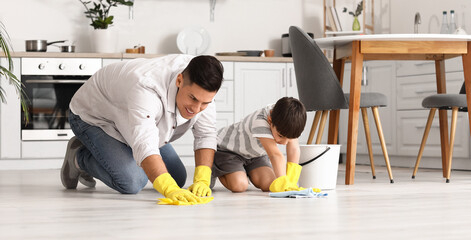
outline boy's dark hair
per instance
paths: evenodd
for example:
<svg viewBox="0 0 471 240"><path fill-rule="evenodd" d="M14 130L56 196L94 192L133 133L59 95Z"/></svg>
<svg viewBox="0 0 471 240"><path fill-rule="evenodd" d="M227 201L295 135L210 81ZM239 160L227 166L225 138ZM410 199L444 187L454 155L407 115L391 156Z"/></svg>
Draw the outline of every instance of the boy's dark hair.
<svg viewBox="0 0 471 240"><path fill-rule="evenodd" d="M196 83L197 85L210 92L217 92L222 84L223 78L223 67L222 63L213 56L202 55L193 58L183 72L183 77L191 82L189 83Z"/></svg>
<svg viewBox="0 0 471 240"><path fill-rule="evenodd" d="M304 106L298 99L291 97L283 97L277 101L271 113L271 118L273 126L276 127L277 131L283 136L291 139L299 137L303 131L306 123L306 111Z"/></svg>

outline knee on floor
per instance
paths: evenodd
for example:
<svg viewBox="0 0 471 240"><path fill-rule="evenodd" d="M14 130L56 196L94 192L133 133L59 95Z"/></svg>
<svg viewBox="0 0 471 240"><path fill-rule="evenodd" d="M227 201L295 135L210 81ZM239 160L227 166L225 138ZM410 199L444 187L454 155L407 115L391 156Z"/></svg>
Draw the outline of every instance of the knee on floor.
<svg viewBox="0 0 471 240"><path fill-rule="evenodd" d="M123 183L118 186L119 188L119 192L123 194L136 194L142 190L146 185L148 181L148 179L146 178L140 178L138 179L134 178L130 178L130 179Z"/></svg>
<svg viewBox="0 0 471 240"><path fill-rule="evenodd" d="M230 182L229 185L230 190L233 192L242 192L246 191L248 187L248 183L247 179L238 179L238 180Z"/></svg>

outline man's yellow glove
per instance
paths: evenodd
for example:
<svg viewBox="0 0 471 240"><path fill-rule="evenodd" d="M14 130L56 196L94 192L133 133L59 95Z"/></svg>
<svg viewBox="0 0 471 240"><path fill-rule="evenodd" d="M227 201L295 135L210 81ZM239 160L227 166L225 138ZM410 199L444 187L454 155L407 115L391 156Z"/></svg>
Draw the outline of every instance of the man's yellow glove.
<svg viewBox="0 0 471 240"><path fill-rule="evenodd" d="M185 189L180 188L172 177L169 173L164 173L159 176L155 179L153 183L153 187L159 192L167 198L160 199L159 204L178 205L187 205L202 204L210 202L214 198L202 198L198 197L189 191Z"/></svg>
<svg viewBox="0 0 471 240"><path fill-rule="evenodd" d="M290 181L286 175L277 178L272 182L269 188L270 191L273 192L279 192L292 191L296 191L300 190L298 186Z"/></svg>
<svg viewBox="0 0 471 240"><path fill-rule="evenodd" d="M209 186L211 181L211 170L212 169L207 166L201 165L195 168L195 172L193 180L193 184L187 189L190 191L194 194L199 197L211 196L212 192Z"/></svg>

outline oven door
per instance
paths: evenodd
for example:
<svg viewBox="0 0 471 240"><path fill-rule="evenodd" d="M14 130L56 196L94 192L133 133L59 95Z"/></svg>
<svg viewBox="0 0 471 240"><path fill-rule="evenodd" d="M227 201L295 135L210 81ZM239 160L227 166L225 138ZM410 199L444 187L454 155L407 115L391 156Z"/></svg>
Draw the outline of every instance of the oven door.
<svg viewBox="0 0 471 240"><path fill-rule="evenodd" d="M22 82L25 86L25 91L28 98L28 108L30 120L27 124L23 115L22 118L22 141L53 140L67 140L74 136L68 121L69 107L71 99L75 93L90 76L51 76L29 75L22 75Z"/></svg>

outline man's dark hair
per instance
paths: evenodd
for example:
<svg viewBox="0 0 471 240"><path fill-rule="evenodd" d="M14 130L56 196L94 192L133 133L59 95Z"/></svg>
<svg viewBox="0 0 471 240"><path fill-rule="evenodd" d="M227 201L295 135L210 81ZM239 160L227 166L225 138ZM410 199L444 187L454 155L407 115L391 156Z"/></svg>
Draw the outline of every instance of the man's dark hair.
<svg viewBox="0 0 471 240"><path fill-rule="evenodd" d="M277 101L271 113L271 118L273 126L277 129L278 133L287 138L291 139L299 137L303 131L306 123L306 111L304 106L298 99L291 97L283 97Z"/></svg>
<svg viewBox="0 0 471 240"><path fill-rule="evenodd" d="M189 83L196 83L197 85L210 92L217 92L222 84L223 78L223 66L221 62L212 56L205 55L201 55L193 58L183 72L183 77L191 82Z"/></svg>

